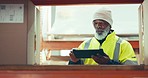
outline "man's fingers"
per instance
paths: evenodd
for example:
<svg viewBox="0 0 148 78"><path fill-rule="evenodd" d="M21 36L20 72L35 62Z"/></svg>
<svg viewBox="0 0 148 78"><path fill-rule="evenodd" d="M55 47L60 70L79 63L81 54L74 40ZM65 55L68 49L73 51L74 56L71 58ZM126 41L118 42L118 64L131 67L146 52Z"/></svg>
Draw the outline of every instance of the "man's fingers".
<svg viewBox="0 0 148 78"><path fill-rule="evenodd" d="M72 53L74 52L70 52L69 54L71 59L73 62L77 62L79 59L75 57L76 56Z"/></svg>

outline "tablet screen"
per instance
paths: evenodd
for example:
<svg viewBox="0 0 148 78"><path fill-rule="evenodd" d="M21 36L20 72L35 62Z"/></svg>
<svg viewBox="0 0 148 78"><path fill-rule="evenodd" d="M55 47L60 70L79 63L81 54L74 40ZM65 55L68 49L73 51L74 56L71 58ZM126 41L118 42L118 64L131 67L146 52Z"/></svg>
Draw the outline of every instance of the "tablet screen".
<svg viewBox="0 0 148 78"><path fill-rule="evenodd" d="M84 50L73 49L73 52L77 59L78 58L91 58L92 55L96 55L99 54L103 56L107 56L106 55L103 51L103 49L88 49L90 50L86 49L88 50L84 49Z"/></svg>

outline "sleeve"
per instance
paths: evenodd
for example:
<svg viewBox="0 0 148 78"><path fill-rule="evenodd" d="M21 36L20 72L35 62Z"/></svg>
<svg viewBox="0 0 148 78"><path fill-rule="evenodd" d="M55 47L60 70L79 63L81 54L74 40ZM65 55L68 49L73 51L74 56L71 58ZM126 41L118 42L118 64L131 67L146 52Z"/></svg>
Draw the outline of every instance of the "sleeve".
<svg viewBox="0 0 148 78"><path fill-rule="evenodd" d="M106 64L111 65L121 65L121 63L119 62L113 61L115 60L111 60Z"/></svg>
<svg viewBox="0 0 148 78"><path fill-rule="evenodd" d="M70 59L68 65L83 65L84 64L82 60L76 61L78 62L72 62Z"/></svg>
<svg viewBox="0 0 148 78"><path fill-rule="evenodd" d="M120 49L121 51L120 52L119 59L122 64L129 65L137 65L138 63L137 64L137 59L134 51L131 45L128 41L123 40L123 42L121 44Z"/></svg>

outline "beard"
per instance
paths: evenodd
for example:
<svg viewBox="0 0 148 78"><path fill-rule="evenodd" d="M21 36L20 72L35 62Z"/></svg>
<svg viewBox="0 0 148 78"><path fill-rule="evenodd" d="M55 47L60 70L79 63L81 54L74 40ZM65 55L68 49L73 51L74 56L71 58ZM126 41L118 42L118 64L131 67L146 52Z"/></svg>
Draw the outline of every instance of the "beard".
<svg viewBox="0 0 148 78"><path fill-rule="evenodd" d="M101 40L105 38L108 34L110 30L110 26L107 26L107 28L103 30L103 32L101 34L96 32L94 35L96 39L97 38L99 40Z"/></svg>

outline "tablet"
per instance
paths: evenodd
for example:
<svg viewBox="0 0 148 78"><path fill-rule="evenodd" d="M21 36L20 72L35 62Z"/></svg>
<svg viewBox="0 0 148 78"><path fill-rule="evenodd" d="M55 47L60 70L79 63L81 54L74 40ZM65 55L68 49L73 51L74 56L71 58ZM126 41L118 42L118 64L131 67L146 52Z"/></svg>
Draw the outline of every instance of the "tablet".
<svg viewBox="0 0 148 78"><path fill-rule="evenodd" d="M99 54L103 56L107 56L103 51L103 49L88 49L90 50L86 49L88 50L84 49L84 50L73 49L73 52L77 59L78 58L91 58L92 55L96 55Z"/></svg>

